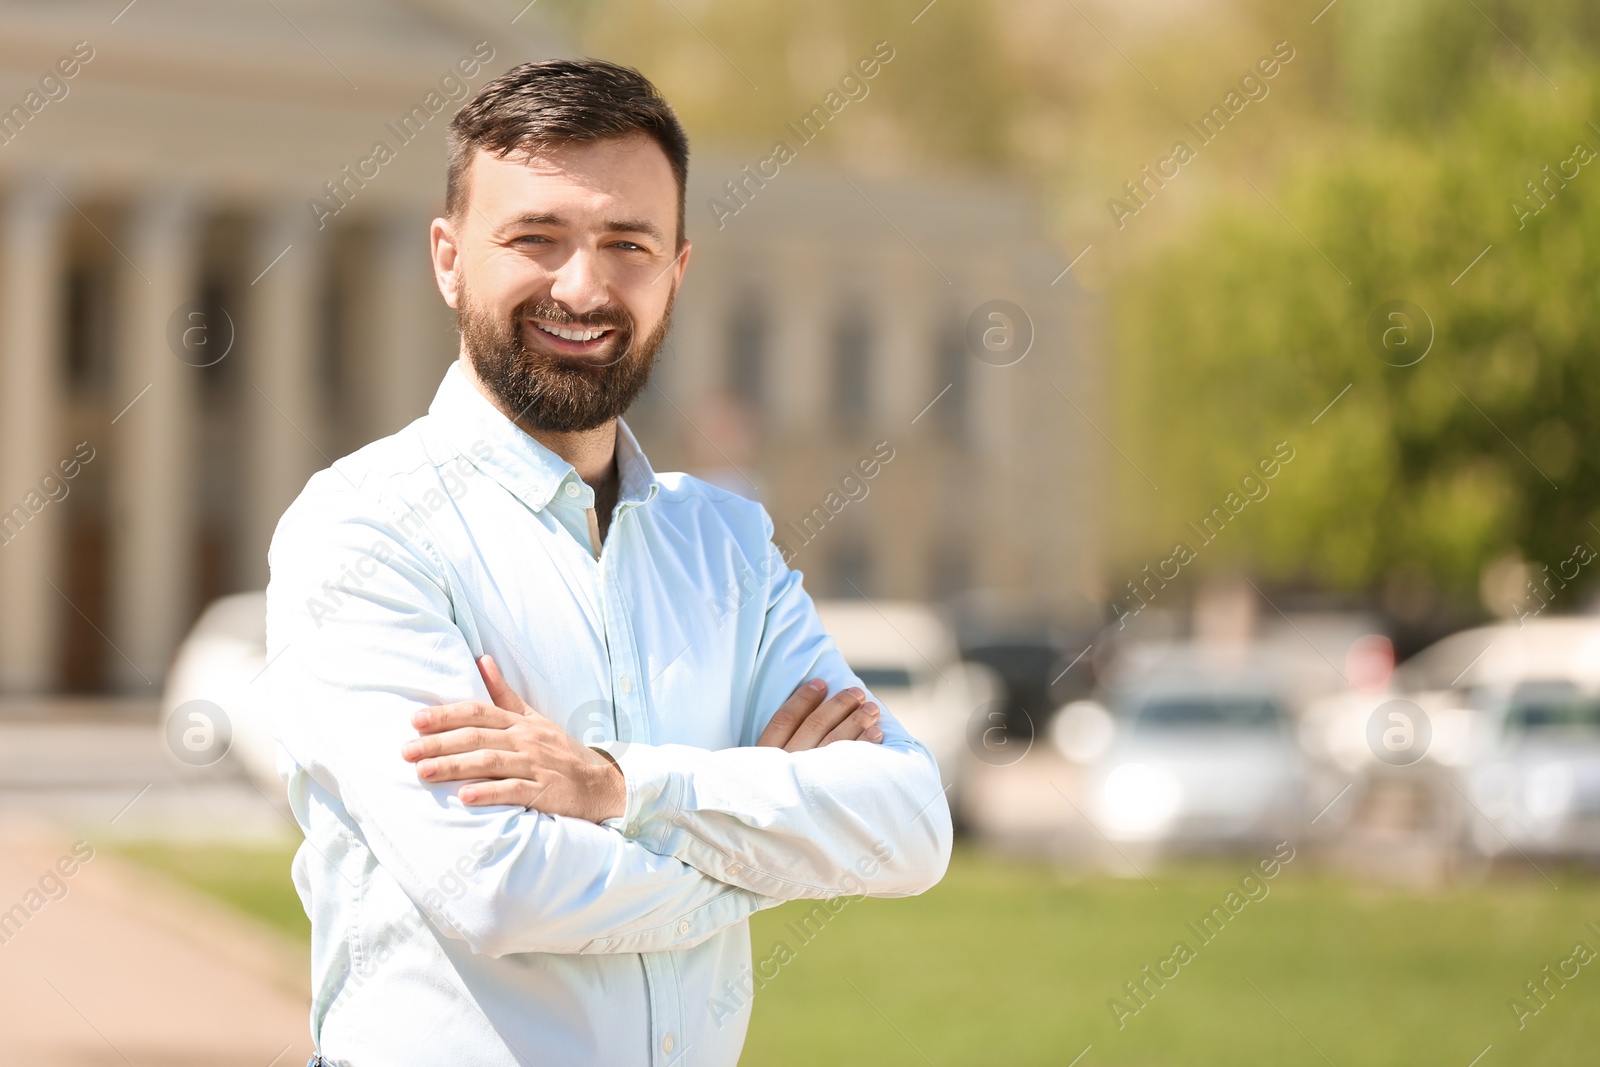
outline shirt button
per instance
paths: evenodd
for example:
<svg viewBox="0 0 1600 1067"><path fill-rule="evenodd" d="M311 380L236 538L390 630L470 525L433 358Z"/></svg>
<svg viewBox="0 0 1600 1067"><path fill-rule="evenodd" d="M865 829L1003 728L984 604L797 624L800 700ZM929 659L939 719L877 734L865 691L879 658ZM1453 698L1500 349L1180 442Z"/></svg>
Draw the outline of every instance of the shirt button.
<svg viewBox="0 0 1600 1067"><path fill-rule="evenodd" d="M637 838L639 834L639 830L637 825L628 825L625 831L625 836L629 838Z"/></svg>
<svg viewBox="0 0 1600 1067"><path fill-rule="evenodd" d="M633 690L633 684L630 675L623 674L619 680L619 689L624 694L631 694Z"/></svg>
<svg viewBox="0 0 1600 1067"><path fill-rule="evenodd" d="M739 874L742 869L742 865L736 863L729 865L726 869L726 874L733 876Z"/></svg>
<svg viewBox="0 0 1600 1067"><path fill-rule="evenodd" d="M678 932L681 934L687 934L692 926L688 920L682 920L678 926Z"/></svg>
<svg viewBox="0 0 1600 1067"><path fill-rule="evenodd" d="M665 1054L671 1054L675 1044L673 1034L669 1033L662 1039L662 1049Z"/></svg>
<svg viewBox="0 0 1600 1067"><path fill-rule="evenodd" d="M573 482L568 482L565 488L566 495L571 498L577 498L580 494L580 490L577 484Z"/></svg>

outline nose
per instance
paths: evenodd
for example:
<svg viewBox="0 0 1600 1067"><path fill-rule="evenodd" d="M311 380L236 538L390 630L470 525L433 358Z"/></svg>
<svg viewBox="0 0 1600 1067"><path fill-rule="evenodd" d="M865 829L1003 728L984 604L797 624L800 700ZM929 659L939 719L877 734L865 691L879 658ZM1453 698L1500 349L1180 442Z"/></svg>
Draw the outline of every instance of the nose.
<svg viewBox="0 0 1600 1067"><path fill-rule="evenodd" d="M609 303L606 285L596 256L589 250L577 249L555 270L550 295L552 300L564 306L575 315L584 315Z"/></svg>

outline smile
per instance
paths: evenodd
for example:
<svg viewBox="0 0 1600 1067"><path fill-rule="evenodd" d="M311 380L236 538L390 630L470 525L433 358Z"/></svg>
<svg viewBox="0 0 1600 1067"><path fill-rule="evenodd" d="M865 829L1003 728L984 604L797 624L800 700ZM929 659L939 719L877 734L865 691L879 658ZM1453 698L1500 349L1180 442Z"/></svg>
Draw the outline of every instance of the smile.
<svg viewBox="0 0 1600 1067"><path fill-rule="evenodd" d="M576 328L552 325L533 320L529 320L534 327L546 335L570 342L582 344L599 340L611 332L611 328Z"/></svg>

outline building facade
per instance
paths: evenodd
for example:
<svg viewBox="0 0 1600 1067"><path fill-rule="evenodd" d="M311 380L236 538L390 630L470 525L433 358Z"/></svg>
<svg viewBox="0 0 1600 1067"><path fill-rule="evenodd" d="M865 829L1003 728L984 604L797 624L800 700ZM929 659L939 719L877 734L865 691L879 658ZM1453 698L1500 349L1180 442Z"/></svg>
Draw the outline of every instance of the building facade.
<svg viewBox="0 0 1600 1067"><path fill-rule="evenodd" d="M118 12L96 4L0 2L0 657L0 692L109 691L155 695L180 637L211 597L265 584L265 551L278 516L315 469L420 415L459 342L428 268L427 227L442 203L444 125L469 94L510 64L561 52L559 42L454 0L214 3L143 0ZM739 172L697 155L688 218L695 249L660 370L631 419L660 469L687 468L765 500L784 546L819 594L931 599L981 587L1069 613L1092 610L1099 438L1086 418L1098 405L1090 306L1060 269L1066 264L1010 189L870 182L802 164L759 186L747 180L741 211L721 218L709 205Z"/></svg>

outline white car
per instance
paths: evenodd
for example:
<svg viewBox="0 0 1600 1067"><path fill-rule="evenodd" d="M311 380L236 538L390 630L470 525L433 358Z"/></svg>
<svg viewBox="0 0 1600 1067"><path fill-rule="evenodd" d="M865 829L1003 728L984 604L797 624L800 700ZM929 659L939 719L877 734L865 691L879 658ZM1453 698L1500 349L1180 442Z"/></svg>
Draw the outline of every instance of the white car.
<svg viewBox="0 0 1600 1067"><path fill-rule="evenodd" d="M1507 852L1600 856L1600 619L1551 617L1480 628L1452 635L1421 653L1401 669L1406 694L1434 718L1456 718L1467 723L1445 761L1460 767L1465 839L1478 852L1491 856Z"/></svg>
<svg viewBox="0 0 1600 1067"><path fill-rule="evenodd" d="M954 806L963 767L970 755L981 759L996 747L988 742L1000 733L999 678L987 668L960 660L954 633L934 609L920 603L854 600L819 601L816 605L822 624L869 692L935 757ZM968 753L969 742L986 751ZM1023 742L1001 740L995 745L1019 745Z"/></svg>
<svg viewBox="0 0 1600 1067"><path fill-rule="evenodd" d="M1117 669L1100 700L1069 703L1052 722L1052 739L1066 758L1086 764L1090 819L1109 840L1180 849L1245 846L1278 840L1297 831L1303 823L1306 800L1306 771L1298 747L1280 662L1258 653L1235 659L1213 655L1202 645L1176 643L1139 657L1140 662Z"/></svg>
<svg viewBox="0 0 1600 1067"><path fill-rule="evenodd" d="M282 793L282 784L276 770L276 743L259 702L261 693L253 683L266 665L265 592L255 591L222 597L208 605L181 644L168 677L161 705L161 719L168 742L176 757L194 765L225 761L232 762L273 797Z"/></svg>

